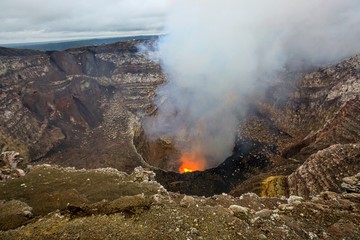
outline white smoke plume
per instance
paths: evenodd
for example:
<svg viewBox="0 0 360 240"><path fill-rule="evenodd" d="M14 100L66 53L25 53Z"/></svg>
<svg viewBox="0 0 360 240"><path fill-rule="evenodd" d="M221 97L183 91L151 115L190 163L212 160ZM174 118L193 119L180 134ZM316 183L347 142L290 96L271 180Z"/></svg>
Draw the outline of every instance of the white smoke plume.
<svg viewBox="0 0 360 240"><path fill-rule="evenodd" d="M162 65L169 78L169 82L158 91L158 115L146 123L146 131L151 135L157 137L165 135L173 136L184 153L191 151L204 156L207 160L205 168L214 167L230 155L234 144L234 136L240 119L246 108L241 101L242 96L252 94L257 88L273 78L289 60L299 60L313 63L334 61L360 52L360 0L314 0L310 1L298 0L216 0L212 1L200 0L175 0L167 19L166 30L167 35L160 40L159 47Z"/></svg>

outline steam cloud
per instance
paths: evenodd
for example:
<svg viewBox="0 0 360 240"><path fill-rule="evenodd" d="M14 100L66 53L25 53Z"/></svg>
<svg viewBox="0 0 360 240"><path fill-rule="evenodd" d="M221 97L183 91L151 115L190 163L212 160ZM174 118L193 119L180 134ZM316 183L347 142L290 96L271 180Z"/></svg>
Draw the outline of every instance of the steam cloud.
<svg viewBox="0 0 360 240"><path fill-rule="evenodd" d="M273 78L289 60L301 60L309 63L334 61L360 52L360 2L356 0L315 0L311 1L295 0L225 0L221 1L189 0L179 0L174 2L166 24L167 35L160 41L159 46L162 65L169 77L169 82L158 91L158 108L157 117L148 120L146 130L150 135L157 137L167 135L175 138L179 147L185 152L193 151L197 154L204 154L207 160L206 167L213 167L230 155L234 144L234 137L240 119L247 107L241 104L241 96L252 94L256 88Z"/></svg>

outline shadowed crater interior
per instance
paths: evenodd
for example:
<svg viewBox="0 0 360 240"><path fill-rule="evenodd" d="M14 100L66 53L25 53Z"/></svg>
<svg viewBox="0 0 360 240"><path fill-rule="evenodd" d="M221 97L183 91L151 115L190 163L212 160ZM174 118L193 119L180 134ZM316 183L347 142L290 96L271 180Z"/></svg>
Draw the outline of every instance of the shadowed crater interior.
<svg viewBox="0 0 360 240"><path fill-rule="evenodd" d="M154 143L147 145L146 151L144 151L144 145L138 145L138 149L146 161L155 165L159 158L155 159L150 159L148 158L161 156L164 159L159 163L160 167L153 170L157 173L155 179L170 191L177 192L191 195L208 196L230 192L237 184L245 180L251 176L256 175L269 165L269 160L264 151L269 152L274 152L276 151L275 147L268 147L258 142L256 142L248 138L244 139L237 138L235 142L235 146L232 155L227 158L220 164L216 167L200 171L181 173L170 171L162 170L160 165L164 166L163 162L174 156L180 156L169 144L159 144L161 140L155 141L159 145L155 148ZM153 154L154 148L157 153L156 155ZM167 156L166 153L169 153L173 155ZM139 144L139 140L134 142Z"/></svg>

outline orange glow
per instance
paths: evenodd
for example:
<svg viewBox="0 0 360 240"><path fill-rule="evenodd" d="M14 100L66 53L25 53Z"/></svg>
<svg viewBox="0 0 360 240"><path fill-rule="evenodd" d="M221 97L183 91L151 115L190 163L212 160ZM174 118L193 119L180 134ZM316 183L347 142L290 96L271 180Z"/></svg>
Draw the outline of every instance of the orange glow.
<svg viewBox="0 0 360 240"><path fill-rule="evenodd" d="M182 155L179 161L180 161L181 165L179 168L179 172L182 173L197 171L200 171L205 169L205 159L202 155L193 153L186 153Z"/></svg>

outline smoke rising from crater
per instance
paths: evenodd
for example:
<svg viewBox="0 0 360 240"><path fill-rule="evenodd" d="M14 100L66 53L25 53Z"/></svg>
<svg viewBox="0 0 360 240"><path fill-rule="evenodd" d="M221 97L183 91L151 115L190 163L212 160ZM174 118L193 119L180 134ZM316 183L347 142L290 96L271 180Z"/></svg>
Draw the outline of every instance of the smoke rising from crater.
<svg viewBox="0 0 360 240"><path fill-rule="evenodd" d="M360 2L356 0L315 0L311 1L289 0L225 0L221 1L189 0L173 1L173 6L166 23L166 36L160 40L159 47L162 65L169 78L169 82L159 90L157 103L159 107L157 115L146 123L146 131L156 137L167 135L174 137L179 147L185 152L192 152L207 157L207 167L213 167L230 155L234 144L234 138L239 121L247 109L242 100L243 96L250 96L258 89L273 79L289 60L299 60L313 63L334 61L360 52Z"/></svg>

